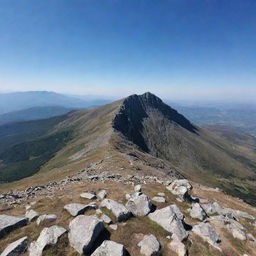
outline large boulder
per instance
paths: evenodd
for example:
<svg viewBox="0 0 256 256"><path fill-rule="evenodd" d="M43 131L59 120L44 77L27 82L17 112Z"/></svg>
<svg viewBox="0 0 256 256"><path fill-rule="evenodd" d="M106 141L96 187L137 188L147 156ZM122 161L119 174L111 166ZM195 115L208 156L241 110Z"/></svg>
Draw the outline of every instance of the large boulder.
<svg viewBox="0 0 256 256"><path fill-rule="evenodd" d="M18 240L8 245L4 251L2 252L0 256L17 256L23 254L26 250L28 246L28 241L27 237L23 237Z"/></svg>
<svg viewBox="0 0 256 256"><path fill-rule="evenodd" d="M193 226L193 227L192 231L213 246L218 249L220 249L217 244L220 242L220 238L219 236L214 229L211 224L207 223L200 223L200 224Z"/></svg>
<svg viewBox="0 0 256 256"><path fill-rule="evenodd" d="M113 241L105 240L91 255L92 256L124 256L125 254L125 250L123 245L115 242Z"/></svg>
<svg viewBox="0 0 256 256"><path fill-rule="evenodd" d="M152 204L150 201L149 197L144 194L138 192L134 192L136 193L132 194L126 204L126 208L135 216L146 216L152 209Z"/></svg>
<svg viewBox="0 0 256 256"><path fill-rule="evenodd" d="M196 204L193 204L190 210L190 216L193 218L198 219L202 221L206 219L207 217L207 215L205 211L200 205L199 203L194 203Z"/></svg>
<svg viewBox="0 0 256 256"><path fill-rule="evenodd" d="M70 203L72 204L68 204L64 206L64 209L68 211L71 215L75 217L76 216L82 214L86 211L92 209L96 209L97 207L98 206L94 203L87 204L85 205L86 204L74 203Z"/></svg>
<svg viewBox="0 0 256 256"><path fill-rule="evenodd" d="M21 227L27 225L27 218L20 217L7 215L0 215L0 238L4 236L6 234L13 230Z"/></svg>
<svg viewBox="0 0 256 256"><path fill-rule="evenodd" d="M152 235L145 235L143 239L138 244L138 245L140 248L140 253L143 255L148 256L152 256L159 252L161 246L160 245L160 244L154 235L150 234Z"/></svg>
<svg viewBox="0 0 256 256"><path fill-rule="evenodd" d="M29 247L29 256L41 256L43 252L44 249L50 246L55 245L60 237L65 233L66 233L66 229L62 227L55 225L53 226L44 228L41 232L37 240L31 243Z"/></svg>
<svg viewBox="0 0 256 256"><path fill-rule="evenodd" d="M74 219L70 222L69 227L70 231L68 235L70 244L77 252L81 254L85 253L86 254L90 253L91 250L94 242L98 237L103 230L104 230L104 226L103 222L96 217L94 216L89 216L79 215Z"/></svg>
<svg viewBox="0 0 256 256"><path fill-rule="evenodd" d="M184 216L179 209L175 204L174 204L158 210L154 212L149 214L148 216L151 220L155 222L165 229L167 231L171 233L172 233L172 238L174 239L183 240L188 237L188 233L185 229L184 224Z"/></svg>
<svg viewBox="0 0 256 256"><path fill-rule="evenodd" d="M36 222L38 226L39 225L48 225L55 221L57 218L58 217L54 214L45 214L43 215L42 215L38 217Z"/></svg>
<svg viewBox="0 0 256 256"><path fill-rule="evenodd" d="M105 199L101 202L100 207L106 207L108 209L112 211L112 212L115 216L118 222L119 221L123 221L129 219L131 216L131 212L123 205L113 200L109 199Z"/></svg>

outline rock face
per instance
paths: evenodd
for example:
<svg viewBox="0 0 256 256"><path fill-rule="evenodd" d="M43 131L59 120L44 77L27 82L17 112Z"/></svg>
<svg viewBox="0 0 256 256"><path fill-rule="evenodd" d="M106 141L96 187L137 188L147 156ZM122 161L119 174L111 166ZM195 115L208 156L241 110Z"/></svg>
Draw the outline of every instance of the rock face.
<svg viewBox="0 0 256 256"><path fill-rule="evenodd" d="M131 195L127 203L126 204L126 208L135 216L146 216L151 211L152 207L149 197L144 194L137 192L135 192L135 193Z"/></svg>
<svg viewBox="0 0 256 256"><path fill-rule="evenodd" d="M60 237L65 233L66 233L66 229L62 227L54 225L48 228L44 228L36 241L31 243L29 249L29 256L41 256L44 249L49 246L55 245Z"/></svg>
<svg viewBox="0 0 256 256"><path fill-rule="evenodd" d="M188 180L184 179L177 179L179 180L174 180L170 185L166 187L172 194L179 196L180 199L184 200L188 194L188 191L192 189L192 187Z"/></svg>
<svg viewBox="0 0 256 256"><path fill-rule="evenodd" d="M87 199L91 199L89 200L93 199L96 199L96 194L93 192L85 192L81 194L80 193L80 197Z"/></svg>
<svg viewBox="0 0 256 256"><path fill-rule="evenodd" d="M6 234L13 230L23 226L27 225L27 219L22 217L11 216L7 215L0 215L0 238L2 237Z"/></svg>
<svg viewBox="0 0 256 256"><path fill-rule="evenodd" d="M4 251L2 252L0 256L17 256L23 254L26 250L28 246L28 241L27 237L24 237L8 245Z"/></svg>
<svg viewBox="0 0 256 256"><path fill-rule="evenodd" d="M39 225L47 225L53 222L57 219L57 216L54 214L46 214L39 216L36 222L38 226Z"/></svg>
<svg viewBox="0 0 256 256"><path fill-rule="evenodd" d="M214 229L209 223L201 223L199 224L194 226L192 230L194 233L201 237L205 240L210 244L215 247L219 249L220 248L216 245L220 242L220 238L219 236Z"/></svg>
<svg viewBox="0 0 256 256"><path fill-rule="evenodd" d="M96 249L91 256L124 256L125 254L125 250L123 245L115 242L113 241L105 240L101 245L101 246Z"/></svg>
<svg viewBox="0 0 256 256"><path fill-rule="evenodd" d="M68 204L64 206L64 209L68 211L71 215L75 217L76 216L82 214L87 210L92 209L96 209L97 207L97 205L95 203L87 204L88 205L76 203L70 203L72 204Z"/></svg>
<svg viewBox="0 0 256 256"><path fill-rule="evenodd" d="M193 218L198 219L202 221L206 219L207 217L207 215L203 208L201 207L199 203L195 203L190 210L190 216Z"/></svg>
<svg viewBox="0 0 256 256"><path fill-rule="evenodd" d="M27 211L26 212L25 217L29 219L29 221L32 221L36 219L39 215L37 212L31 209Z"/></svg>
<svg viewBox="0 0 256 256"><path fill-rule="evenodd" d="M140 253L143 255L147 256L151 256L156 255L157 251L158 253L160 249L160 244L154 235L145 235L142 241L139 242L138 245L140 248Z"/></svg>
<svg viewBox="0 0 256 256"><path fill-rule="evenodd" d="M148 217L153 221L154 221L161 226L166 230L171 233L172 233L172 237L174 240L174 238L182 241L183 240L188 237L188 232L185 230L184 225L184 216L176 205L171 205L166 207L149 214Z"/></svg>
<svg viewBox="0 0 256 256"><path fill-rule="evenodd" d="M100 207L105 207L110 210L111 210L113 214L114 214L117 219L117 221L123 221L129 219L131 216L131 212L123 205L113 200L109 199L105 199L101 202Z"/></svg>
<svg viewBox="0 0 256 256"><path fill-rule="evenodd" d="M94 242L102 231L104 230L104 226L103 222L96 217L94 216L89 216L79 215L74 219L70 222L69 227L70 231L68 235L70 244L77 252L81 254L86 253L84 254L90 253L90 251L92 247Z"/></svg>
<svg viewBox="0 0 256 256"><path fill-rule="evenodd" d="M185 245L180 241L176 239L175 239L171 241L169 245L169 248L173 251L179 256L185 256L187 255L187 251Z"/></svg>

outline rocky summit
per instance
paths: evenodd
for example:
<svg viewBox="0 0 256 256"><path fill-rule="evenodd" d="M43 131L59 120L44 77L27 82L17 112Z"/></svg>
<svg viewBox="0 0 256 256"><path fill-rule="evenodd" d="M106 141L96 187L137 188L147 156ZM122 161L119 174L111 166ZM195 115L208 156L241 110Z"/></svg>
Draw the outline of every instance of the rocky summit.
<svg viewBox="0 0 256 256"><path fill-rule="evenodd" d="M13 145L6 145L7 149L5 154L0 154L0 164L9 175L0 187L0 256L15 255L44 256L90 256L165 256L169 255L188 256L256 256L256 227L255 190L253 166L245 154L248 150L244 144L243 150L232 142L193 124L182 115L151 93L140 95L132 95L119 101L91 110L72 112L52 123L51 129L35 141L31 136L28 141L20 141ZM19 165L21 173L13 172L13 167ZM31 163L34 159L38 160L33 170ZM21 152L23 159L16 158Z"/></svg>

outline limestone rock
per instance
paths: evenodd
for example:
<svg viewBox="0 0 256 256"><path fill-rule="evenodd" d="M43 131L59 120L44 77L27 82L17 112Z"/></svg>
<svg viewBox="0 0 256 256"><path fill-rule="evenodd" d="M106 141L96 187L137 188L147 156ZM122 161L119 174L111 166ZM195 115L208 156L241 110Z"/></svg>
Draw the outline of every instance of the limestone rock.
<svg viewBox="0 0 256 256"><path fill-rule="evenodd" d="M166 201L164 197L160 196L156 196L151 199L154 201L160 203L165 203Z"/></svg>
<svg viewBox="0 0 256 256"><path fill-rule="evenodd" d="M215 248L220 249L217 244L220 242L220 238L219 236L214 229L209 223L200 223L200 224L193 226L193 227L192 231L199 236L205 240L210 244L215 247Z"/></svg>
<svg viewBox="0 0 256 256"><path fill-rule="evenodd" d="M80 193L80 197L87 199L91 199L89 200L93 199L96 199L96 194L93 192L85 192L81 194Z"/></svg>
<svg viewBox="0 0 256 256"><path fill-rule="evenodd" d="M160 244L154 235L150 234L152 235L145 235L143 239L138 244L138 245L140 248L140 253L143 255L148 256L152 256L159 252L160 248Z"/></svg>
<svg viewBox="0 0 256 256"><path fill-rule="evenodd" d="M81 254L85 253L86 254L90 253L90 251L92 247L94 242L98 237L103 230L104 230L104 226L103 222L96 217L94 216L89 216L79 215L70 222L69 227L70 231L68 235L70 244L77 252Z"/></svg>
<svg viewBox="0 0 256 256"><path fill-rule="evenodd" d="M151 211L152 207L149 197L144 194L136 192L137 193L132 194L130 198L126 204L126 208L135 216L146 216Z"/></svg>
<svg viewBox="0 0 256 256"><path fill-rule="evenodd" d="M75 217L76 216L82 214L86 211L92 209L96 209L97 207L98 206L94 203L86 204L88 205L77 203L70 203L72 204L68 204L64 206L64 209L68 211L71 215Z"/></svg>
<svg viewBox="0 0 256 256"><path fill-rule="evenodd" d="M2 252L0 256L17 256L23 254L26 250L28 246L28 241L27 237L23 237L18 240L8 245L4 251Z"/></svg>
<svg viewBox="0 0 256 256"><path fill-rule="evenodd" d="M13 216L7 215L0 215L0 238L2 237L11 231L20 227L27 225L27 219L22 217Z"/></svg>
<svg viewBox="0 0 256 256"><path fill-rule="evenodd" d="M29 221L32 221L36 219L39 215L37 212L31 209L27 211L26 212L25 217L29 219Z"/></svg>
<svg viewBox="0 0 256 256"><path fill-rule="evenodd" d="M57 216L54 214L45 214L43 215L42 215L38 217L36 222L38 226L39 225L47 225L53 222L57 219Z"/></svg>
<svg viewBox="0 0 256 256"><path fill-rule="evenodd" d="M178 256L185 256L187 255L187 251L185 245L180 241L176 239L174 239L168 244L170 245L168 245L171 250L175 252Z"/></svg>
<svg viewBox="0 0 256 256"><path fill-rule="evenodd" d="M100 199L104 199L107 195L107 191L105 190L100 190L97 195L98 198Z"/></svg>
<svg viewBox="0 0 256 256"><path fill-rule="evenodd" d="M40 234L37 240L31 243L29 249L29 256L41 256L45 248L56 244L59 238L65 233L66 233L66 229L62 227L55 225L54 226L48 227L43 229Z"/></svg>
<svg viewBox="0 0 256 256"><path fill-rule="evenodd" d="M117 219L117 221L123 221L129 219L131 216L131 212L127 210L127 208L123 205L113 200L109 199L105 199L101 202L100 207L105 207L110 210L111 210L113 214L114 214Z"/></svg>
<svg viewBox="0 0 256 256"><path fill-rule="evenodd" d="M125 250L123 245L119 243L117 243L113 241L105 240L93 253L91 256L124 256L125 254Z"/></svg>
<svg viewBox="0 0 256 256"><path fill-rule="evenodd" d="M154 212L149 214L148 216L151 220L155 222L161 226L167 231L172 233L172 238L174 239L175 238L182 241L183 240L188 237L188 232L185 230L184 225L184 216L180 211L178 207L174 204L158 210Z"/></svg>
<svg viewBox="0 0 256 256"><path fill-rule="evenodd" d="M207 217L207 215L203 208L201 207L199 203L195 203L190 210L190 216L193 218L198 219L202 221L206 219Z"/></svg>

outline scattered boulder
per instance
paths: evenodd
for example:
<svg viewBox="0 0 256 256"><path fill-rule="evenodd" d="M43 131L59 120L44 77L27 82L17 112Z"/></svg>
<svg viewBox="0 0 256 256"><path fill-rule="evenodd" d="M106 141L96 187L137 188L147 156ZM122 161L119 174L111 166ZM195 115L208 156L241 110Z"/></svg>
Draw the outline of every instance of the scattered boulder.
<svg viewBox="0 0 256 256"><path fill-rule="evenodd" d="M207 217L207 215L205 211L200 205L199 203L195 203L190 210L190 216L193 218L198 219L202 221L206 219Z"/></svg>
<svg viewBox="0 0 256 256"><path fill-rule="evenodd" d="M66 233L66 229L62 227L55 225L53 226L44 228L41 232L37 240L31 243L29 247L29 256L41 256L43 252L44 249L50 246L55 245L60 237L65 233Z"/></svg>
<svg viewBox="0 0 256 256"><path fill-rule="evenodd" d="M141 185L137 185L134 187L134 191L137 192L141 192Z"/></svg>
<svg viewBox="0 0 256 256"><path fill-rule="evenodd" d="M69 227L70 231L68 235L70 244L78 253L83 254L83 253L88 254L92 248L94 242L102 231L104 230L104 226L103 222L96 217L94 216L89 216L79 215L70 222Z"/></svg>
<svg viewBox="0 0 256 256"><path fill-rule="evenodd" d="M137 192L133 193L130 198L126 204L126 208L135 216L146 216L152 209L152 205L150 201L149 197L144 194Z"/></svg>
<svg viewBox="0 0 256 256"><path fill-rule="evenodd" d="M154 201L160 203L165 203L166 201L164 197L160 196L156 196L151 199Z"/></svg>
<svg viewBox="0 0 256 256"><path fill-rule="evenodd" d="M2 252L0 256L17 256L23 254L27 249L28 245L28 241L27 237L23 237L18 240L8 245L4 251Z"/></svg>
<svg viewBox="0 0 256 256"><path fill-rule="evenodd" d="M177 239L173 239L169 244L168 247L173 251L179 256L186 256L187 254L187 250L185 246L181 241Z"/></svg>
<svg viewBox="0 0 256 256"><path fill-rule="evenodd" d="M222 210L221 206L216 202L212 203L202 204L201 206L205 211L208 215L216 214L220 214Z"/></svg>
<svg viewBox="0 0 256 256"><path fill-rule="evenodd" d="M80 193L80 197L87 199L93 200L91 199L96 199L96 195L95 192L85 192L81 194Z"/></svg>
<svg viewBox="0 0 256 256"><path fill-rule="evenodd" d="M104 199L107 195L107 191L105 190L100 190L97 195L98 199Z"/></svg>
<svg viewBox="0 0 256 256"><path fill-rule="evenodd" d="M0 215L0 238L7 234L8 233L13 230L24 226L27 225L27 218L20 217L7 215Z"/></svg>
<svg viewBox="0 0 256 256"><path fill-rule="evenodd" d="M155 222L161 226L167 231L171 233L172 233L172 238L174 239L175 238L182 241L183 240L188 237L188 232L185 230L184 225L184 216L180 211L178 207L174 204L158 210L154 212L149 214L148 216L151 220Z"/></svg>
<svg viewBox="0 0 256 256"><path fill-rule="evenodd" d="M111 218L108 216L104 214L100 217L100 218L104 223L109 224L112 222Z"/></svg>
<svg viewBox="0 0 256 256"><path fill-rule="evenodd" d="M138 244L138 245L140 248L140 253L143 255L148 256L152 256L159 252L160 248L160 244L154 235L150 234L152 235L145 235L143 239Z"/></svg>
<svg viewBox="0 0 256 256"><path fill-rule="evenodd" d="M72 204L68 204L64 206L64 209L68 211L71 215L75 217L76 216L82 214L86 211L92 209L96 209L97 207L98 206L94 203L86 204L88 205L77 203L70 203Z"/></svg>
<svg viewBox="0 0 256 256"><path fill-rule="evenodd" d="M174 180L170 185L166 187L172 194L179 196L180 201L181 200L184 200L188 195L188 191L192 189L192 187L188 180L184 179L177 179L179 180Z"/></svg>
<svg viewBox="0 0 256 256"><path fill-rule="evenodd" d="M36 222L38 226L39 225L48 225L55 221L57 218L58 217L54 214L45 214L43 215L42 215L38 217Z"/></svg>
<svg viewBox="0 0 256 256"><path fill-rule="evenodd" d="M91 256L124 256L125 254L125 250L123 245L119 243L113 241L105 240L92 254Z"/></svg>
<svg viewBox="0 0 256 256"><path fill-rule="evenodd" d="M192 231L213 246L218 249L220 249L217 244L221 241L219 236L211 225L212 224L206 223L200 223L200 224L193 226L193 227Z"/></svg>
<svg viewBox="0 0 256 256"><path fill-rule="evenodd" d="M115 216L118 222L119 221L123 221L129 219L131 216L131 212L123 205L113 200L109 199L105 199L101 202L100 207L106 207L108 209L112 211L112 212Z"/></svg>
<svg viewBox="0 0 256 256"><path fill-rule="evenodd" d="M25 216L29 221L32 221L36 219L37 217L38 219L39 214L35 211L32 209L28 210L27 209Z"/></svg>

